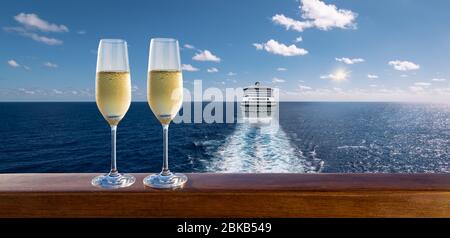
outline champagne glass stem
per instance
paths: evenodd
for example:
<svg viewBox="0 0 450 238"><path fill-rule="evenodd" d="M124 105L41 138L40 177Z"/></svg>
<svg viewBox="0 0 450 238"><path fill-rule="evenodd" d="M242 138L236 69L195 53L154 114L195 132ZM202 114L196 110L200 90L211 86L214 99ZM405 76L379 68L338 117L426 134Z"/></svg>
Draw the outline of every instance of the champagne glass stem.
<svg viewBox="0 0 450 238"><path fill-rule="evenodd" d="M164 176L170 175L170 171L168 167L168 134L169 126L168 124L164 124L163 126L162 124L163 130L163 165L161 174Z"/></svg>
<svg viewBox="0 0 450 238"><path fill-rule="evenodd" d="M112 125L111 128L111 166L110 175L115 175L118 173L116 159L116 137L117 127L116 125Z"/></svg>

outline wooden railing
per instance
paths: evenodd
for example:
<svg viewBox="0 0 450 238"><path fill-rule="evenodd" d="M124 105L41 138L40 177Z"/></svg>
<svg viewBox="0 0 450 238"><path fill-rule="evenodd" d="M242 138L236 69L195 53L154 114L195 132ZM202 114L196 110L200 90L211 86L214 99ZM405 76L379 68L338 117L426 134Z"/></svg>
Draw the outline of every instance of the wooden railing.
<svg viewBox="0 0 450 238"><path fill-rule="evenodd" d="M334 217L450 217L450 175L440 174L271 174L188 174L189 180L183 189L171 191L153 189L144 187L142 180L146 174L134 174L137 178L137 183L128 188L113 190L98 189L90 185L90 180L96 174L1 174L0 179L0 217L172 217Z"/></svg>

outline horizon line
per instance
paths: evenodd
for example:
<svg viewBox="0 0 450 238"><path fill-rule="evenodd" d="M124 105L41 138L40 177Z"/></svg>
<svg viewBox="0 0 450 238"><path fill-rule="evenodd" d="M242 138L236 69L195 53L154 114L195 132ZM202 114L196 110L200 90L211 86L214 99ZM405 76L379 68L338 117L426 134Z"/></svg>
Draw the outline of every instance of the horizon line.
<svg viewBox="0 0 450 238"><path fill-rule="evenodd" d="M400 103L423 104L449 104L450 102L425 101L400 101L402 100L396 101L372 101L368 100L364 101L351 101L353 100L345 101L339 101L333 100L335 101L329 100L331 101L323 100L319 100L315 101L277 101L280 103L293 103L297 102L302 103ZM82 101L70 100L65 101L47 100L37 100L33 101L23 100L0 100L0 103L95 103L95 100L86 100ZM233 102L235 103L239 103L239 101L183 101L183 103L189 102L193 103L200 102L206 103L215 102L229 103ZM148 103L147 101L141 100L137 100L135 101L131 101L131 103Z"/></svg>

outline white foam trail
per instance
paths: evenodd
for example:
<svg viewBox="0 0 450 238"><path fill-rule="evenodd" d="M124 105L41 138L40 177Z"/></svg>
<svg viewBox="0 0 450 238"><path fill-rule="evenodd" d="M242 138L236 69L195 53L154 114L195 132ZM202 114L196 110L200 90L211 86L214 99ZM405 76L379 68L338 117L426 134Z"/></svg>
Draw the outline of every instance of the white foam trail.
<svg viewBox="0 0 450 238"><path fill-rule="evenodd" d="M249 124L239 124L234 132L226 138L224 144L217 149L213 154L211 161L206 162L206 170L211 172L234 173L307 173L316 172L318 169L304 157L302 151L298 150L292 146L288 136L279 126L257 126Z"/></svg>
<svg viewBox="0 0 450 238"><path fill-rule="evenodd" d="M363 149L367 150L368 148L365 146L358 146L354 145L356 146L350 145L343 145L345 146L341 146L337 147L338 150L353 149Z"/></svg>

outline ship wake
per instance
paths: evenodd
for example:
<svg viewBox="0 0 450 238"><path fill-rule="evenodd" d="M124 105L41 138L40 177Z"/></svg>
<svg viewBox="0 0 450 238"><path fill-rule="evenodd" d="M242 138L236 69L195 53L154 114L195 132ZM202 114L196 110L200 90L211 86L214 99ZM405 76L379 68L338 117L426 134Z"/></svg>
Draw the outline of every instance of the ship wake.
<svg viewBox="0 0 450 238"><path fill-rule="evenodd" d="M205 166L207 171L211 172L232 173L309 173L320 172L323 163L316 157L312 159L308 156L304 156L303 152L292 145L287 134L278 125L262 126L247 124L239 124L234 132L227 137L223 143L216 151L212 153L212 158Z"/></svg>

